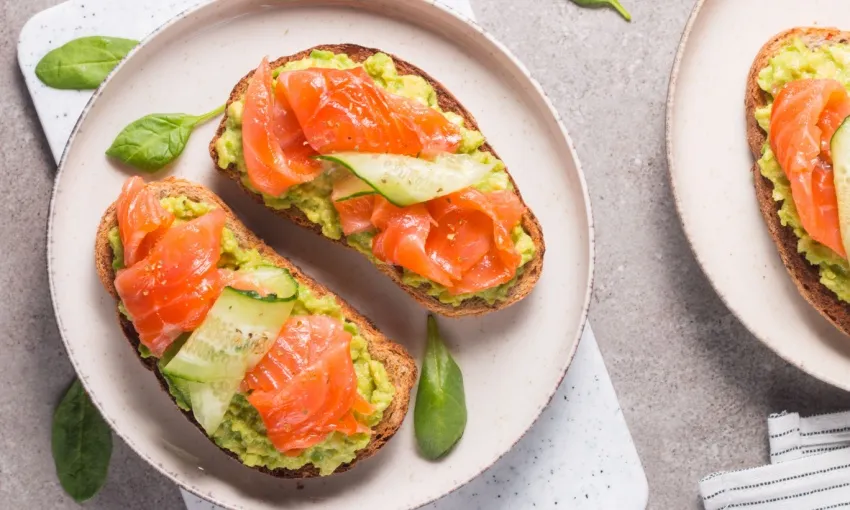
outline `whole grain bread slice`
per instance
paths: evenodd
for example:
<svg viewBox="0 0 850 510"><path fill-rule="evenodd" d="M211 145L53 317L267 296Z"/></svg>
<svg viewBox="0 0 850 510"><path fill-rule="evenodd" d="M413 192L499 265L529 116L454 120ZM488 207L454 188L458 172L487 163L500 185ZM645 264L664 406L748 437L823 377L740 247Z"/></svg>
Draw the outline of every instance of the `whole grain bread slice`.
<svg viewBox="0 0 850 510"><path fill-rule="evenodd" d="M393 342L378 331L374 324L339 297L334 295L347 320L357 325L361 335L368 341L368 350L373 359L381 362L385 367L396 392L391 404L385 411L381 422L374 427L372 437L367 446L359 452L354 460L337 468L336 473L346 471L360 461L374 455L397 432L403 421L408 409L411 390L416 380L417 370L415 362L402 346ZM256 248L263 257L279 267L288 269L300 285L306 286L319 298L333 293L306 275L296 266L270 248L240 222L229 207L215 194L203 186L178 178L167 178L147 185L159 198L174 196L185 196L191 200L205 202L223 210L227 215L226 225L234 234L241 248ZM108 232L117 225L114 202L102 217L97 233L95 251L95 263L100 280L104 287L118 300L118 295L114 285L115 273L112 266L113 252L108 240ZM305 478L319 476L319 470L308 464L297 470L279 469L271 470L261 467L255 469L280 478ZM120 313L116 311L122 330L134 351L138 355L139 337L131 322ZM139 358L143 365L155 373L163 389L168 394L166 381L157 369L155 358ZM195 420L191 412L183 411L184 415L206 436L202 428ZM235 454L222 448L225 453L238 460Z"/></svg>
<svg viewBox="0 0 850 510"><path fill-rule="evenodd" d="M836 295L821 283L818 267L808 263L804 256L797 250L798 238L792 228L783 226L778 215L781 204L773 199L773 186L770 180L762 176L758 163L752 167L753 180L760 209L785 266L800 292L809 303L813 306L828 320L845 334L850 334L850 304L839 300ZM795 28L776 35L763 46L754 61L748 76L745 103L746 108L747 140L752 154L758 160L762 155L762 149L767 140L767 134L759 125L755 118L755 110L769 103L768 95L758 85L758 75L769 63L770 59L798 37L808 46L814 48L825 44L850 42L850 32L845 32L832 28Z"/></svg>
<svg viewBox="0 0 850 510"><path fill-rule="evenodd" d="M532 239L536 248L535 256L523 268L522 273L504 300L491 304L480 298L467 299L459 306L443 303L420 288L408 286L402 282L402 269L397 266L377 263L376 267L426 308L441 315L452 317L480 315L505 308L521 300L529 294L538 280L542 270L545 247L542 229L536 217L523 201L526 209L521 221L522 226ZM435 89L440 109L463 116L465 126L470 129L478 130L478 124L474 118L446 88L422 70L394 55L385 52L394 60L399 74L421 76ZM288 62L303 59L315 50L324 50L339 54L347 54L354 62L362 62L381 50L351 44L318 45L292 55L279 58L271 63L272 69L281 66ZM246 187L243 183L238 169L234 163L222 170L218 165L217 141L226 129L227 110L209 146L209 152L217 168L238 184L259 203L263 203L262 196ZM274 213L322 236L321 226L312 222L295 206L288 209L271 209ZM229 97L227 105L242 98L253 74L252 70L236 84ZM497 152L486 142L480 149L489 152L498 158ZM335 240L327 238L331 241L350 247L345 239ZM510 177L518 198L523 199L512 177Z"/></svg>

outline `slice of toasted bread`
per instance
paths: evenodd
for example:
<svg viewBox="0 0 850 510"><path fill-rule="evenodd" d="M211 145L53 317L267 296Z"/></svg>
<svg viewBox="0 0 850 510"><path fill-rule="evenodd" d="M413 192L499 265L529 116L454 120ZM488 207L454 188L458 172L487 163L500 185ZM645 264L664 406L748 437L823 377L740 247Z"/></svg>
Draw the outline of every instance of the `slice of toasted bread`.
<svg viewBox="0 0 850 510"><path fill-rule="evenodd" d="M419 288L406 285L402 282L402 268L378 263L377 268L429 310L448 317L480 315L504 308L519 301L529 294L540 277L545 249L542 229L537 219L524 202L526 210L522 218L522 226L532 239L536 248L535 256L524 267L521 275L504 300L491 304L480 298L466 299L459 307L443 303ZM445 87L420 69L392 54L388 54L394 61L399 74L421 76L435 89L440 108L448 112L453 112L463 117L465 126L470 129L479 130L474 118ZM290 56L282 57L270 63L273 69L289 62L305 58L314 50L324 50L339 54L347 54L354 62L362 62L380 50L349 44L315 46ZM321 226L312 222L295 206L284 210L269 208L275 213L322 236ZM232 164L222 171L237 183L259 203L263 203L262 196L244 186L238 168ZM241 99L247 89L253 70L235 85L227 102L228 107L233 101ZM209 146L210 155L219 170L216 142L225 130L227 118L226 112ZM499 157L489 144L485 143L480 149ZM339 240L329 240L350 247L344 238ZM519 190L511 177L517 196L522 200Z"/></svg>
<svg viewBox="0 0 850 510"><path fill-rule="evenodd" d="M835 294L820 283L819 267L810 264L797 249L799 239L791 228L782 226L778 213L781 203L774 200L772 194L773 186L770 180L761 175L757 162L752 169L757 198L763 216L785 266L802 295L828 320L846 334L850 334L850 304L839 300ZM755 110L768 104L768 97L761 89L758 83L758 75L769 63L770 59L795 39L800 38L807 46L814 47L829 43L850 43L850 32L844 32L830 28L796 28L778 34L764 45L755 59L748 77L745 102L747 127L747 140L751 151L756 160L761 159L763 146L767 140L767 134L760 127L755 118Z"/></svg>
<svg viewBox="0 0 850 510"><path fill-rule="evenodd" d="M411 390L416 380L417 370L415 362L403 347L393 342L380 333L373 324L338 296L334 296L347 320L357 325L361 335L368 341L368 350L372 358L383 363L396 392L390 406L385 410L382 421L374 427L371 441L357 455L351 463L340 466L334 473L346 471L358 462L375 454L399 429L407 412ZM240 247L257 249L264 258L273 262L276 266L288 269L300 284L306 286L318 297L332 294L329 290L306 275L297 267L271 249L243 225L221 199L205 187L178 178L169 178L151 183L147 186L160 198L171 196L185 196L192 200L213 204L227 214L226 226L234 233ZM95 249L95 263L100 280L104 287L118 300L118 296L114 284L115 274L112 266L113 254L108 238L109 231L117 225L114 202L104 214L98 228ZM318 469L309 464L297 470L253 468L280 478L305 478L319 476ZM116 311L122 330L137 355L139 339L132 323ZM139 357L143 364L156 374L162 387L168 394L166 382L156 367L156 360L152 358L144 359ZM203 428L195 421L191 412L183 413L203 433ZM222 449L228 455L238 459L232 452Z"/></svg>

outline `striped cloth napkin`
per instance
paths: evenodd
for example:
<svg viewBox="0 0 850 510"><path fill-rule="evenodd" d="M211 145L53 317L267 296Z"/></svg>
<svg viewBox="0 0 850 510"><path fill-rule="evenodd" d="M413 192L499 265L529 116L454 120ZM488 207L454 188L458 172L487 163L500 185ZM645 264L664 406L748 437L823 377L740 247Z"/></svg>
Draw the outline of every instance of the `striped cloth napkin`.
<svg viewBox="0 0 850 510"><path fill-rule="evenodd" d="M705 510L715 510L740 508L750 510L817 510L850 509L850 412L846 412L801 418L799 413L783 413L769 416L768 424L771 464L757 468L712 474L701 480L699 486Z"/></svg>

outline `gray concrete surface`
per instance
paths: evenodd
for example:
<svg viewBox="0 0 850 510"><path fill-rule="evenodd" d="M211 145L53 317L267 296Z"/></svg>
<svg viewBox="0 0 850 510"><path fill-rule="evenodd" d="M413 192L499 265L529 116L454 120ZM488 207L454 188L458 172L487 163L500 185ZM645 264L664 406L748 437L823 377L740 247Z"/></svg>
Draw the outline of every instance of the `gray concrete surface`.
<svg viewBox="0 0 850 510"><path fill-rule="evenodd" d="M693 0L625 0L636 20L628 25L610 11L578 9L564 0L472 0L482 23L524 61L542 84L565 119L583 162L593 202L597 231L597 269L591 319L648 476L651 509L700 509L695 483L711 471L749 467L767 462L765 418L768 413L785 409L814 413L850 408L850 395L813 380L766 349L725 309L697 265L682 232L673 203L666 168L663 125L667 81L675 50ZM0 508L75 508L56 482L50 453L49 424L54 405L74 375L56 330L48 295L44 251L48 199L55 170L15 61L16 36L28 17L58 0L0 0L0 110L5 114L0 126L0 236L3 258L0 269ZM118 441L107 486L87 508L159 509L182 508L177 490Z"/></svg>

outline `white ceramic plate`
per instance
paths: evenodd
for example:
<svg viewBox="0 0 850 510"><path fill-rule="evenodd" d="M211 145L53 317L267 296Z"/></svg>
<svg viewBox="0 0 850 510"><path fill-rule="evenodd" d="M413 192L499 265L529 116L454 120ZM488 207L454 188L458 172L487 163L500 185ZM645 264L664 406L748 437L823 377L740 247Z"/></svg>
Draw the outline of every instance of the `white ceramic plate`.
<svg viewBox="0 0 850 510"><path fill-rule="evenodd" d="M797 0L701 0L697 4L685 32L671 78L667 118L668 159L674 194L684 227L697 259L722 299L752 333L786 360L823 381L850 390L850 340L827 322L800 295L786 270L768 233L756 201L751 171L754 161L746 143L744 96L746 80L751 65L761 46L777 33L796 26L836 26L850 29L850 10L845 0L816 0L804 2Z"/></svg>
<svg viewBox="0 0 850 510"><path fill-rule="evenodd" d="M422 0L359 0L313 1L221 0L182 15L152 36L119 67L87 107L62 158L51 209L48 254L50 278L57 320L72 361L87 390L114 430L139 454L168 477L198 495L229 508L396 509L416 507L456 489L495 462L524 434L547 404L572 359L586 317L592 273L592 224L586 188L572 146L552 107L528 73L506 50L483 32L447 11ZM436 464L417 456L410 417L386 448L348 473L302 483L276 479L246 468L225 456L184 419L129 349L117 326L112 298L100 287L92 262L95 230L103 210L116 198L127 175L102 155L122 126L149 112L205 112L226 99L233 84L265 56L287 55L317 44L353 42L393 52L421 67L444 83L479 120L482 129L511 169L525 197L546 230L547 251L543 276L533 293L521 303L485 318L440 321L445 335L464 373L469 413L467 432L453 454ZM255 232L372 318L384 332L406 346L418 360L422 355L426 313L358 255L285 223L254 203L213 170L206 148L215 126L200 127L177 164L166 173L202 182L217 191Z"/></svg>

